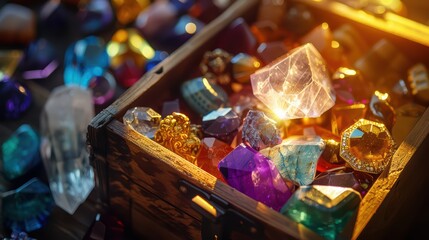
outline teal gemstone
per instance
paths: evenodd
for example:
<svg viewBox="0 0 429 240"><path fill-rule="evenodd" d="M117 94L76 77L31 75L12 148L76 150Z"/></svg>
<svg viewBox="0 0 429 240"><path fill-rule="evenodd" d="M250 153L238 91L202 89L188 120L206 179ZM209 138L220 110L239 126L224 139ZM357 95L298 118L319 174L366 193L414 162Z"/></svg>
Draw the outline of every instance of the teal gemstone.
<svg viewBox="0 0 429 240"><path fill-rule="evenodd" d="M327 239L350 239L352 234L361 198L360 194L351 188L336 187L330 186L313 185L311 186L302 186L297 190L283 207L280 212L284 215L299 223L300 223Z"/></svg>
<svg viewBox="0 0 429 240"><path fill-rule="evenodd" d="M272 160L274 164L278 169L283 178L289 179L300 185L307 185L311 184L315 177L317 164L318 160L322 153L325 147L325 144L321 138L317 136L293 136L283 140L281 144L275 146L270 148L262 149L260 152Z"/></svg>
<svg viewBox="0 0 429 240"><path fill-rule="evenodd" d="M210 81L206 78L199 77L188 81L184 82L181 87L181 93L183 97L189 106L196 112L202 116L206 115L210 112L218 109L219 108L224 107L228 105L228 96L226 92L220 86L215 83Z"/></svg>
<svg viewBox="0 0 429 240"><path fill-rule="evenodd" d="M14 179L21 176L29 171L33 167L39 163L41 159L39 149L40 143L40 139L38 135L35 131L30 125L24 124L19 127L1 146L1 154L0 158L2 166L2 172L5 177L10 180Z"/></svg>
<svg viewBox="0 0 429 240"><path fill-rule="evenodd" d="M48 186L47 186L37 178L34 178L29 181L17 189L2 194L2 215L4 224L13 231L21 231L30 232L42 228L46 222L54 206L54 202Z"/></svg>

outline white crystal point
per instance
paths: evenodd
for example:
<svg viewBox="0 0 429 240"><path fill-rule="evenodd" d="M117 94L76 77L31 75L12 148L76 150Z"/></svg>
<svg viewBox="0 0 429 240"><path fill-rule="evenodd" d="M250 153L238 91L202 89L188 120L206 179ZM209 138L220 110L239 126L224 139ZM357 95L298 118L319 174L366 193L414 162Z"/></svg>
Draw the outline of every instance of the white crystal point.
<svg viewBox="0 0 429 240"><path fill-rule="evenodd" d="M335 94L330 80L330 76L324 61L320 54L311 43L296 48L289 53L285 55L251 75L251 82L254 95L282 119L292 119L308 117L313 118L318 117L333 106L335 102Z"/></svg>
<svg viewBox="0 0 429 240"><path fill-rule="evenodd" d="M79 205L86 200L87 197L94 187L94 174L89 162L88 155L86 148L86 139L87 127L94 115L94 108L92 102L92 95L89 91L76 86L61 86L54 89L51 93L44 107L41 118L41 134L43 138L41 146L41 153L49 181L51 191L56 204L67 212L73 214Z"/></svg>

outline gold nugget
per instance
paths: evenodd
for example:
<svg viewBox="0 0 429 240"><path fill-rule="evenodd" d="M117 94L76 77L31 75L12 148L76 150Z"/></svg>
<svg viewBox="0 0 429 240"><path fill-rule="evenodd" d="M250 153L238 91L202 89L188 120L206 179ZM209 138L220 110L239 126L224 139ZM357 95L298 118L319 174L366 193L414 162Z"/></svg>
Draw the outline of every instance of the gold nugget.
<svg viewBox="0 0 429 240"><path fill-rule="evenodd" d="M189 118L185 115L181 113L174 112L170 115L161 120L159 129L155 132L155 141L183 157L189 161L194 163L198 154L200 150L201 140L191 131L191 126Z"/></svg>

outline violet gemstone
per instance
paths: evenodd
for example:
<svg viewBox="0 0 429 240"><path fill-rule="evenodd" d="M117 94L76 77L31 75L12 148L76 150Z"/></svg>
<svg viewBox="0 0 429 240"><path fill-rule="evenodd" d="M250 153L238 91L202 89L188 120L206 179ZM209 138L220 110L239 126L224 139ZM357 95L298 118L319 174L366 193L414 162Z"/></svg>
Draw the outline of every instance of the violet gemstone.
<svg viewBox="0 0 429 240"><path fill-rule="evenodd" d="M204 133L207 135L215 137L228 143L230 143L236 134L238 129L240 125L240 119L238 115L230 108L220 108L213 111L203 117L203 121L202 125Z"/></svg>
<svg viewBox="0 0 429 240"><path fill-rule="evenodd" d="M22 72L22 77L25 79L42 79L47 78L57 69L59 65L58 54L53 44L44 38L41 38L31 43L25 52L25 55L21 63L20 68Z"/></svg>
<svg viewBox="0 0 429 240"><path fill-rule="evenodd" d="M241 192L254 199L261 202L274 209L279 211L292 194L291 190L281 177L278 171L269 159L264 156L249 146L242 143L239 145L223 159L219 163L218 168L229 185Z"/></svg>
<svg viewBox="0 0 429 240"><path fill-rule="evenodd" d="M32 100L31 94L27 88L19 83L9 79L5 78L0 80L0 120L6 119L10 120L19 118L22 114L28 110L31 104Z"/></svg>

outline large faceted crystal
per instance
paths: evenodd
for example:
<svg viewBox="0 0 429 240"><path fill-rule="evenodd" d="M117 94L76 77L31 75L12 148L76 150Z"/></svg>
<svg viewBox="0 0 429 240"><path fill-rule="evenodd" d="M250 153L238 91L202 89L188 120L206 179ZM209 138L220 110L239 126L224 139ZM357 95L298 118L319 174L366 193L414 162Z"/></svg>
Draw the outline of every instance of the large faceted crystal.
<svg viewBox="0 0 429 240"><path fill-rule="evenodd" d="M41 132L43 139L42 141L41 152L53 196L57 205L72 215L77 208L87 197L94 186L94 178L93 171L89 163L88 154L86 151L86 135L87 127L94 115L91 92L74 86L60 86L53 90L46 103L43 110L41 120Z"/></svg>
<svg viewBox="0 0 429 240"><path fill-rule="evenodd" d="M329 73L321 56L312 44L306 44L291 51L290 55L285 55L269 65L259 70L251 76L251 81L254 95L265 104L280 117L286 119L292 119L308 117L318 117L333 106L335 102L335 94L330 81Z"/></svg>

